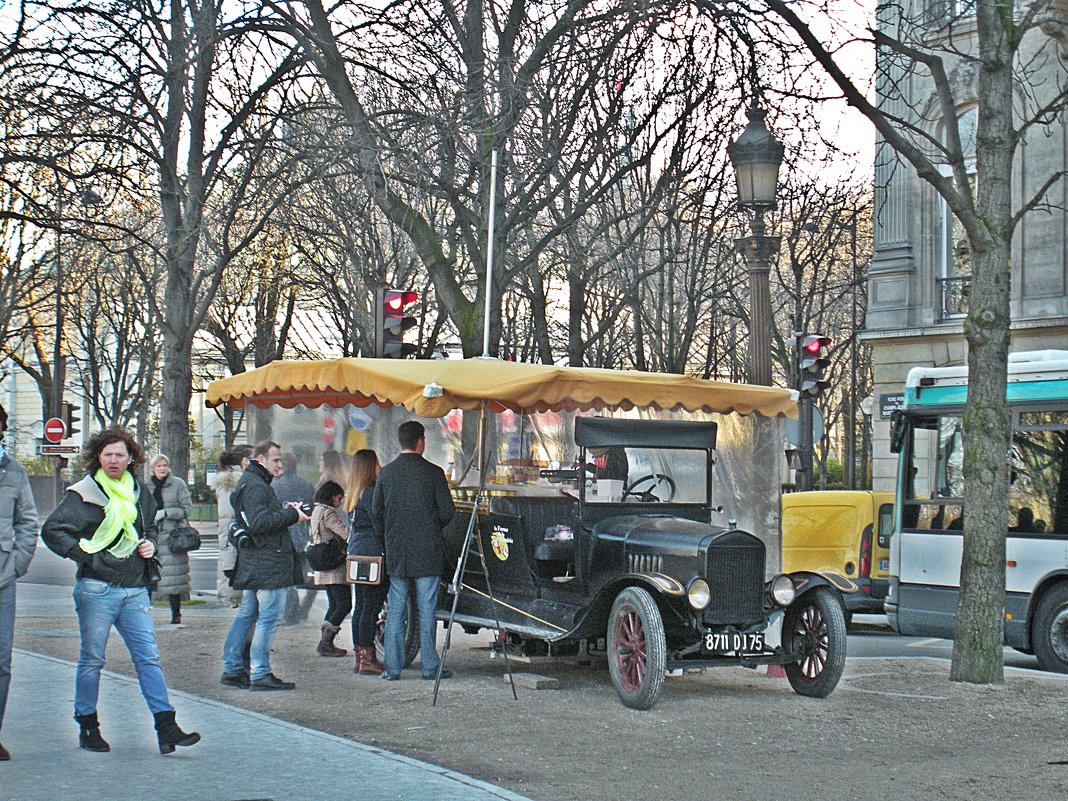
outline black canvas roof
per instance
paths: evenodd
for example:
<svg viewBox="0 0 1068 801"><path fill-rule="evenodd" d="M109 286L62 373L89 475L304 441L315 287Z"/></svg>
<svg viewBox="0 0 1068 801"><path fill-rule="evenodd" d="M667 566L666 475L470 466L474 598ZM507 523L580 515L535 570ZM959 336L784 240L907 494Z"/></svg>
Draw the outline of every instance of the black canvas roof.
<svg viewBox="0 0 1068 801"><path fill-rule="evenodd" d="M713 422L637 420L596 417L580 417L575 420L575 442L582 447L596 447L617 446L715 450L717 425Z"/></svg>

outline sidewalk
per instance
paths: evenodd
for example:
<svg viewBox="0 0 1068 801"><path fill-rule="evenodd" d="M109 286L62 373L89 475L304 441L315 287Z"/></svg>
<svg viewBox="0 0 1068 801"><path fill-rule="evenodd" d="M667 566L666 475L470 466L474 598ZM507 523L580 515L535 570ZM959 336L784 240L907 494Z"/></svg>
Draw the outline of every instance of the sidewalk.
<svg viewBox="0 0 1068 801"><path fill-rule="evenodd" d="M1 739L13 754L10 762L0 763L0 801L64 801L75 798L139 801L150 797L154 801L334 801L343 796L367 801L528 801L525 797L455 772L255 712L171 689L170 694L182 728L202 733L202 742L163 758L158 752L153 724L135 679L104 671L98 704L103 734L113 748L110 754L91 753L77 748L77 726L72 717L75 663L15 649L11 691ZM72 607L67 586L19 585L18 616L71 616ZM118 635L113 632L108 655L124 648ZM77 636L73 632L41 631L42 636ZM211 616L215 610L196 610Z"/></svg>

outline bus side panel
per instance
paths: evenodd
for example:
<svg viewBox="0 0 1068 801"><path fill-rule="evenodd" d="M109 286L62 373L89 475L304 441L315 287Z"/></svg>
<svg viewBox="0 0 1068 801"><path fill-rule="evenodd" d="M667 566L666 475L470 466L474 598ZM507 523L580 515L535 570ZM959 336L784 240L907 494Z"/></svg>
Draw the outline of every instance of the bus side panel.
<svg viewBox="0 0 1068 801"><path fill-rule="evenodd" d="M1024 534L1010 533L1006 545L1006 590L1010 593L1016 592L1030 595L1041 579L1048 575L1054 570L1068 568L1068 540L1058 537L1028 536Z"/></svg>
<svg viewBox="0 0 1068 801"><path fill-rule="evenodd" d="M899 603L897 613L895 630L904 635L935 637L950 639L954 637L955 623L955 614L959 592L957 587L908 585L903 584L898 587Z"/></svg>

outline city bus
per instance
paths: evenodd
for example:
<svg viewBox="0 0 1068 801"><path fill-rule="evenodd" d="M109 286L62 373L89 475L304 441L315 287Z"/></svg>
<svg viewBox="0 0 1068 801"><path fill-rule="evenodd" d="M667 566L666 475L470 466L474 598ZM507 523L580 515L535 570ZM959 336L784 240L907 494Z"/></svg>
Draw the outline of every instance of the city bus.
<svg viewBox="0 0 1068 801"><path fill-rule="evenodd" d="M1010 468L1009 517L1006 546L1005 644L1036 657L1045 670L1068 673L1068 351L1048 350L1017 353L1009 356L1007 393L1012 419L1011 446L1007 455ZM963 490L962 413L967 394L967 367L913 368L907 378L903 407L893 415L890 450L899 453L894 531L890 551L890 585L885 607L890 626L901 634L953 638L963 549Z"/></svg>

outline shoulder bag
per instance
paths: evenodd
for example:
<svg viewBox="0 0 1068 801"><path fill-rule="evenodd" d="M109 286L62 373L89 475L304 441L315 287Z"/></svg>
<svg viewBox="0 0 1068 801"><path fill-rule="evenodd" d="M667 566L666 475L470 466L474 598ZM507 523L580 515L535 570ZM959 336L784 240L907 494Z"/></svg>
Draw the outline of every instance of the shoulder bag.
<svg viewBox="0 0 1068 801"><path fill-rule="evenodd" d="M305 555L309 566L313 571L322 572L334 570L344 565L346 554L345 549L337 538L331 534L326 541L307 545L305 549ZM318 525L315 531L311 532L311 539L318 539ZM316 522L321 524L321 518Z"/></svg>
<svg viewBox="0 0 1068 801"><path fill-rule="evenodd" d="M189 526L187 520L185 525L180 526L170 533L167 544L171 553L176 554L181 554L197 550L201 547L201 539L198 531L194 528Z"/></svg>

